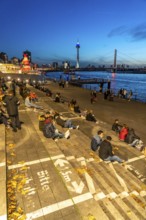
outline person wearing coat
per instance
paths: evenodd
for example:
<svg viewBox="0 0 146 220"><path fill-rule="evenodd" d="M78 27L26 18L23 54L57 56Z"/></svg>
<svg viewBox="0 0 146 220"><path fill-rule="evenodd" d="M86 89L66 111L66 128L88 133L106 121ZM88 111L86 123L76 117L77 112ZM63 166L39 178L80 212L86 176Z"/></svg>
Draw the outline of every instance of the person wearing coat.
<svg viewBox="0 0 146 220"><path fill-rule="evenodd" d="M128 133L128 129L126 125L124 124L122 129L121 130L119 134L119 140L124 141L125 141L125 139Z"/></svg>
<svg viewBox="0 0 146 220"><path fill-rule="evenodd" d="M132 128L130 129L129 129L128 133L125 139L125 142L129 144L132 144L134 140L139 140L140 139L135 133L134 129Z"/></svg>
<svg viewBox="0 0 146 220"><path fill-rule="evenodd" d="M13 129L14 132L17 132L17 128L20 129L21 129L21 124L19 118L18 107L20 104L20 103L19 99L15 96L14 95L13 91L11 90L7 93L9 94L5 96L3 100L3 105L6 107L7 111L8 114L11 121L11 125Z"/></svg>
<svg viewBox="0 0 146 220"><path fill-rule="evenodd" d="M119 124L119 120L117 119L116 118L112 126L112 130L116 132L117 133L121 132L120 131L122 126Z"/></svg>
<svg viewBox="0 0 146 220"><path fill-rule="evenodd" d="M120 163L124 162L123 161L122 159L115 155L113 153L111 142L112 139L111 136L107 136L105 140L100 144L99 152L99 156L102 160L107 161L112 161L110 162L116 161Z"/></svg>
<svg viewBox="0 0 146 220"><path fill-rule="evenodd" d="M94 152L95 151L99 148L101 143L102 143L103 133L102 129L101 131L100 129L95 136L91 139L91 148Z"/></svg>

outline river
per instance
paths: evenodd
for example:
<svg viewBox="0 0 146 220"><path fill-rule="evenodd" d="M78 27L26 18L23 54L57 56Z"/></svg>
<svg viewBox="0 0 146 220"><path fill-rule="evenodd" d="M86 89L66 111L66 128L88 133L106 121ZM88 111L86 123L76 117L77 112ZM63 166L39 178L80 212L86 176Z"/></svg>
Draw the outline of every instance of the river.
<svg viewBox="0 0 146 220"><path fill-rule="evenodd" d="M78 78L79 76L81 79L96 78L100 78L107 79L111 80L111 88L115 95L116 95L121 88L127 89L128 93L131 89L133 93L133 95L132 99L142 102L146 102L146 74L141 74L123 73L111 73L99 71L100 72L87 71L83 71L77 72L76 70L74 77ZM48 72L50 73L46 73L46 78L50 78L58 80L60 79L60 76L64 79L66 80L68 76L67 74L63 74L62 72ZM82 87L89 89L93 89L97 91L99 90L99 85L87 84L89 85L85 85ZM104 91L107 87L107 85L105 84ZM71 78L71 76L68 77Z"/></svg>

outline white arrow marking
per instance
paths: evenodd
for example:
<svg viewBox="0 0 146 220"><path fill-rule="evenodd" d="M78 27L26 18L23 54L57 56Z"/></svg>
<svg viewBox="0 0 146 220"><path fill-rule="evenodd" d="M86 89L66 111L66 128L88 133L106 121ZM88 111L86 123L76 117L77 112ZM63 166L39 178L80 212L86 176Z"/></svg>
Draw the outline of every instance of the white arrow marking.
<svg viewBox="0 0 146 220"><path fill-rule="evenodd" d="M65 163L68 164L69 162L65 160L61 159L59 159L55 161L54 165L56 166L60 165L58 166L63 167Z"/></svg>
<svg viewBox="0 0 146 220"><path fill-rule="evenodd" d="M119 182L126 192L128 192L129 191L126 184L123 179L119 176L114 168L112 163L110 163L109 166L111 167L115 174Z"/></svg>
<svg viewBox="0 0 146 220"><path fill-rule="evenodd" d="M71 182L71 183L73 187L69 186L68 187L69 190L80 194L82 193L84 187L84 183L81 181L79 185L78 185L76 181L75 181Z"/></svg>
<svg viewBox="0 0 146 220"><path fill-rule="evenodd" d="M89 190L91 194L94 194L96 191L94 185L93 180L89 174L87 173L85 173L85 176Z"/></svg>
<svg viewBox="0 0 146 220"><path fill-rule="evenodd" d="M134 167L131 165L125 164L124 168L125 166L125 169L130 170L132 171Z"/></svg>

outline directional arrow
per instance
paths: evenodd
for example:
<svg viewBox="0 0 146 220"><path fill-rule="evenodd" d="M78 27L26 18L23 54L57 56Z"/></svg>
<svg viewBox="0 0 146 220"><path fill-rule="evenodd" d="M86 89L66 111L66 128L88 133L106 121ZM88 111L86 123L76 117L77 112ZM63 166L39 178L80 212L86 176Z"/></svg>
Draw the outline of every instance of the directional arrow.
<svg viewBox="0 0 146 220"><path fill-rule="evenodd" d="M78 183L76 181L72 181L74 182L71 182L72 186L68 186L68 189L71 191L81 194L85 185L84 184L81 180L80 184L76 184Z"/></svg>
<svg viewBox="0 0 146 220"><path fill-rule="evenodd" d="M125 166L125 169L130 170L132 171L134 167L131 165L125 164L124 168Z"/></svg>
<svg viewBox="0 0 146 220"><path fill-rule="evenodd" d="M58 166L63 167L65 163L66 164L69 164L69 162L65 160L61 159L57 159L54 164L56 166L60 165Z"/></svg>

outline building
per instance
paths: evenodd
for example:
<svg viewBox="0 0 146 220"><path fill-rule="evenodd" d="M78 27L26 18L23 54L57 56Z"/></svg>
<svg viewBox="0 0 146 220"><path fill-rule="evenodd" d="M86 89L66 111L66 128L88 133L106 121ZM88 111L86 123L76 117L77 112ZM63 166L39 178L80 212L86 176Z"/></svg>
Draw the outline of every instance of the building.
<svg viewBox="0 0 146 220"><path fill-rule="evenodd" d="M27 56L28 59L30 63L32 62L31 53L30 51L26 50L27 51L23 51L23 58Z"/></svg>
<svg viewBox="0 0 146 220"><path fill-rule="evenodd" d="M80 46L79 42L77 42L76 47L77 51L77 55L76 66L77 70L79 67L79 52Z"/></svg>
<svg viewBox="0 0 146 220"><path fill-rule="evenodd" d="M0 59L2 63L8 63L8 57L6 53L2 52L0 52Z"/></svg>

